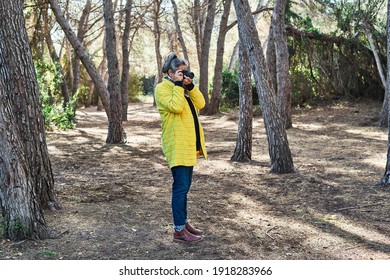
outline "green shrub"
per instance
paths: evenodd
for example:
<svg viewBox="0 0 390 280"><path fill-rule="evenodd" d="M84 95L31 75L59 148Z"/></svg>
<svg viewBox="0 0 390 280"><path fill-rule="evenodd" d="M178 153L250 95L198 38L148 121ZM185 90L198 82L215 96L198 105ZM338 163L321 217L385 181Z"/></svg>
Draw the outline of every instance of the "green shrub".
<svg viewBox="0 0 390 280"><path fill-rule="evenodd" d="M221 107L224 108L233 108L239 106L239 94L238 75L238 71L234 69L233 71L228 70L230 69L225 69L222 73L222 78L221 99Z"/></svg>
<svg viewBox="0 0 390 280"><path fill-rule="evenodd" d="M134 71L130 71L129 79L128 86L129 84L128 91L128 97L130 102L134 102L139 101L138 97L143 94L143 90L144 90L143 84L142 77Z"/></svg>
<svg viewBox="0 0 390 280"><path fill-rule="evenodd" d="M77 103L77 94L71 97L70 101L64 108L63 100L61 93L62 76L58 66L56 63L47 63L43 61L34 61L41 100L42 106L42 110L45 126L48 129L52 127L57 127L61 129L68 129L74 127L76 103Z"/></svg>

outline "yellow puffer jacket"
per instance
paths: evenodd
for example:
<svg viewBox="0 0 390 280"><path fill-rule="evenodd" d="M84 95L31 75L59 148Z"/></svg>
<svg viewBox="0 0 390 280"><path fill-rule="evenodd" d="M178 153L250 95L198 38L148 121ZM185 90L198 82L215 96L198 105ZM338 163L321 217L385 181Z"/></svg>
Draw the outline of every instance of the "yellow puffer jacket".
<svg viewBox="0 0 390 280"><path fill-rule="evenodd" d="M162 130L162 149L170 168L177 166L193 166L197 165L196 136L194 120L190 107L184 95L184 88L176 85L170 81L165 79L155 87L155 96L157 108L160 114ZM205 105L205 101L203 95L195 85L192 90L188 92L190 98L196 110L202 109ZM207 153L205 147L205 142L203 129L198 119L199 124L200 144L201 148L198 152L207 159Z"/></svg>

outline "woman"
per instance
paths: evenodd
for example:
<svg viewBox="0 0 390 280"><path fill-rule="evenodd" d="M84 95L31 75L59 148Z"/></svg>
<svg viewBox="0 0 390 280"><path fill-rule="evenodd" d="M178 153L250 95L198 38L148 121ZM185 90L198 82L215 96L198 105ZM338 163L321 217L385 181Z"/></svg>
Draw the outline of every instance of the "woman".
<svg viewBox="0 0 390 280"><path fill-rule="evenodd" d="M187 197L192 181L193 168L197 163L197 159L200 155L207 159L207 154L204 142L204 135L202 127L199 121L197 111L205 106L205 102L204 97L197 87L193 83L193 77L192 73L187 71L187 64L185 60L179 57L174 53L170 53L164 61L162 70L166 77L155 87L155 97L157 108L160 114L162 126L162 149L171 170L173 179L172 190L172 210L174 226L174 235L173 240L176 242L197 242L203 239L203 231L194 227L188 222L187 215Z"/></svg>

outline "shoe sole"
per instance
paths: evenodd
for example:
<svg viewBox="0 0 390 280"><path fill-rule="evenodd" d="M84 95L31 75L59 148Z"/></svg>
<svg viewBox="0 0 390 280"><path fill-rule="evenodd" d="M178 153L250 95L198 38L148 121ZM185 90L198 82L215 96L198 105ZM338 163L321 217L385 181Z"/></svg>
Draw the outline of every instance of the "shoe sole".
<svg viewBox="0 0 390 280"><path fill-rule="evenodd" d="M173 239L173 242L182 243L195 243L199 242L203 240L203 238L202 238L198 240L187 241L189 240L175 239Z"/></svg>

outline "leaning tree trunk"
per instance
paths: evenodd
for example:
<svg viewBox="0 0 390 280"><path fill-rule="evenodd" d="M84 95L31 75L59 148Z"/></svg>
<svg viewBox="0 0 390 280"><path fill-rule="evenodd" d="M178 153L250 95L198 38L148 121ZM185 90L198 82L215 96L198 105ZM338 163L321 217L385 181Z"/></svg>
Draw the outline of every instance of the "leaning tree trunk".
<svg viewBox="0 0 390 280"><path fill-rule="evenodd" d="M0 1L0 132L0 200L7 238L14 240L29 238L50 238L50 232L45 221L42 208L46 206L57 210L60 206L54 193L54 181L46 143L46 139L36 76L23 15L23 1L19 0L12 1Z"/></svg>
<svg viewBox="0 0 390 280"><path fill-rule="evenodd" d="M117 55L116 39L114 18L113 17L112 0L103 0L104 13L106 37L106 49L109 75L107 88L110 96L110 113L108 133L106 143L114 144L124 143L124 133L122 119L122 104L121 99L119 65Z"/></svg>
<svg viewBox="0 0 390 280"><path fill-rule="evenodd" d="M217 42L217 52L215 66L214 71L213 88L212 92L209 106L207 114L209 115L213 115L219 112L219 108L221 99L222 77L223 65L223 59L225 47L225 40L228 29L227 30L227 25L230 12L231 4L231 0L225 0L224 9L220 24L219 34Z"/></svg>
<svg viewBox="0 0 390 280"><path fill-rule="evenodd" d="M385 98L389 103L390 96L389 92L390 86L390 33L390 1L388 1L387 12L387 68L386 87L387 88ZM388 134L387 155L387 159L384 176L381 180L381 183L385 185L390 185L390 125L388 127ZM390 111L389 109L387 113L388 119L388 123L390 124Z"/></svg>
<svg viewBox="0 0 390 280"><path fill-rule="evenodd" d="M294 167L285 129L276 102L276 96L271 82L270 75L266 66L263 51L253 19L250 10L249 4L247 0L234 0L234 4L238 20L239 40L245 46L248 53L253 74L255 79L257 91L259 95L259 101L262 107L263 115L268 142L271 162L271 172L282 173L287 173L294 172Z"/></svg>
<svg viewBox="0 0 390 280"><path fill-rule="evenodd" d="M389 105L387 97L387 91L388 87L385 85L387 84L385 75L379 55L379 53L372 37L372 34L370 30L369 25L365 22L363 22L363 29L365 33L371 48L371 50L374 56L379 75L381 79L382 84L385 89L385 96L379 118L379 126L382 127L387 127L388 125L388 117Z"/></svg>
<svg viewBox="0 0 390 280"><path fill-rule="evenodd" d="M79 41L76 35L65 18L61 10L57 0L48 0L49 3L58 23L61 27L72 46L73 46L74 50L80 59L91 78L94 83L104 107L107 115L110 120L110 113L109 94L107 88L104 83L96 68L83 45Z"/></svg>
<svg viewBox="0 0 390 280"><path fill-rule="evenodd" d="M50 32L51 27L49 27L48 23L48 19L47 17L44 23L45 25L45 29L44 31L46 44L51 57L52 61L56 63L56 66L59 71L61 75L62 80L61 81L61 92L63 99L63 107L65 108L68 104L70 100L70 96L68 87L67 82L65 77L65 73L61 64L60 58L57 53L55 48L54 45ZM48 17L47 10L45 16Z"/></svg>
<svg viewBox="0 0 390 280"><path fill-rule="evenodd" d="M231 159L233 161L243 162L250 161L252 156L252 130L253 112L252 108L253 104L252 88L250 67L249 62L249 58L246 50L244 46L240 45L239 52L239 77L240 113L237 137L236 145L234 153Z"/></svg>
<svg viewBox="0 0 390 280"><path fill-rule="evenodd" d="M80 43L84 43L83 42L87 29L87 25L89 16L91 9L92 4L92 0L87 0L86 4L85 5L81 16L79 21L79 25L77 35L77 37ZM80 69L80 60L76 53L74 56L73 65L73 74L74 76L72 88L72 95L76 94L77 90L78 90L81 72Z"/></svg>

